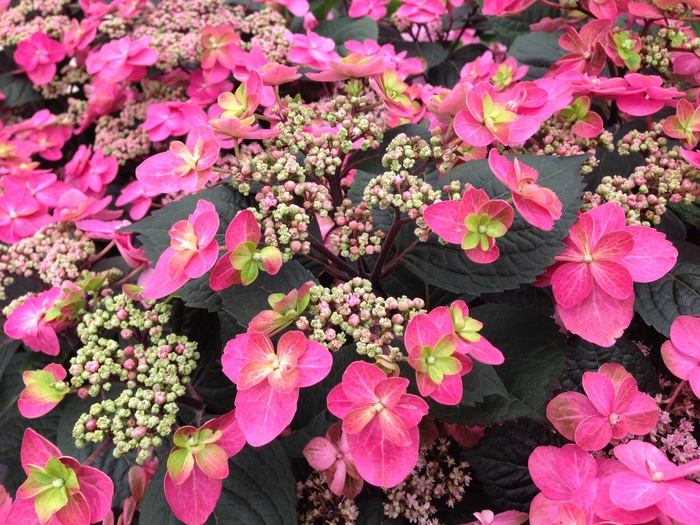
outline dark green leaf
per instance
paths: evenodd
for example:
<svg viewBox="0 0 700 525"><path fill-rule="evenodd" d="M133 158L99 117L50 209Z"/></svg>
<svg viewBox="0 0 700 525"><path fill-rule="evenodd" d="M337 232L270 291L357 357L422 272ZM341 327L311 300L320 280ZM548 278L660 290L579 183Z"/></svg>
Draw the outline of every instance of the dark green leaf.
<svg viewBox="0 0 700 525"><path fill-rule="evenodd" d="M280 439L280 441L288 457L293 458L303 458L303 450L312 438L324 436L333 423L336 418L326 410L320 413L309 422L306 426L295 431L291 434Z"/></svg>
<svg viewBox="0 0 700 525"><path fill-rule="evenodd" d="M641 390L653 396L659 392L658 374L652 363L640 350L637 346L624 338L619 338L613 346L604 348L580 339L570 352L565 376L562 382L562 390L567 391L574 390L584 393L581 384L583 374L587 371L597 372L604 363L617 363L623 365L635 378Z"/></svg>
<svg viewBox="0 0 700 525"><path fill-rule="evenodd" d="M541 78L545 73L547 68L563 57L567 53L559 46L558 41L562 34L560 33L553 33L538 32L518 35L514 40L508 52L508 56L514 56L520 65L525 65L530 66L526 79L531 79Z"/></svg>
<svg viewBox="0 0 700 525"><path fill-rule="evenodd" d="M539 312L550 316L554 315L554 299L551 291L551 287L537 287L529 285L522 285L517 289L491 294L482 294L481 299L486 302L500 303Z"/></svg>
<svg viewBox="0 0 700 525"><path fill-rule="evenodd" d="M555 157L517 156L523 163L538 170L539 174L538 183L553 190L557 194L563 205L563 215L548 232L537 229L523 220L517 212L513 224L504 237L497 240L501 256L491 264L477 264L467 258L460 246L451 244L442 245L433 234L429 242L418 244L402 261L415 275L429 283L450 291L475 295L512 289L521 284L531 282L544 272L545 268L554 262L553 257L564 249L563 239L568 235L569 228L576 220L576 214L581 204L581 178L579 172L584 156L559 158ZM486 160L466 162L451 171L441 180L444 186L455 180L470 184L485 191L493 199L510 199L510 193L490 171Z"/></svg>
<svg viewBox="0 0 700 525"><path fill-rule="evenodd" d="M544 5L539 3L536 3L526 10L518 14L506 17L487 17L494 32L497 36L500 42L510 46L519 35L530 33L530 26L546 17L555 18L561 16L561 11Z"/></svg>
<svg viewBox="0 0 700 525"><path fill-rule="evenodd" d="M447 59L431 67L428 71L428 82L433 85L448 88L452 88L460 80L460 73L464 65L475 60L488 50L483 44L472 44L459 49Z"/></svg>
<svg viewBox="0 0 700 525"><path fill-rule="evenodd" d="M5 95L5 99L0 104L0 105L8 108L12 108L31 103L43 102L43 98L40 93L34 90L32 82L23 74L15 74L8 72L0 74L0 91Z"/></svg>
<svg viewBox="0 0 700 525"><path fill-rule="evenodd" d="M0 376L2 376L5 370L10 363L16 352L22 344L20 340L13 339L6 335L4 331L4 322L3 326L0 330Z"/></svg>
<svg viewBox="0 0 700 525"><path fill-rule="evenodd" d="M366 16L361 18L355 19L347 17L340 17L329 20L322 20L314 30L319 35L333 39L337 46L343 46L341 50L345 50L343 44L349 40L356 40L362 42L367 39L376 40L378 36L378 29L377 22L371 18Z"/></svg>
<svg viewBox="0 0 700 525"><path fill-rule="evenodd" d="M660 224L656 225L655 229L660 232L665 234L667 239L671 241L679 241L684 242L687 238L687 230L682 220L673 212L669 210L666 210L661 217Z"/></svg>
<svg viewBox="0 0 700 525"><path fill-rule="evenodd" d="M379 493L375 493L370 496L362 497L362 495L355 501L359 514L356 521L356 525L402 525L404 521L403 517L393 518L388 517L384 512L382 499Z"/></svg>
<svg viewBox="0 0 700 525"><path fill-rule="evenodd" d="M488 304L470 310L470 315L485 324L480 334L505 354L505 364L493 367L482 365L474 368L478 374L475 378L470 378L471 373L464 376L465 391L463 404L452 407L435 404L430 412L433 417L460 424L485 426L523 417L527 417L546 422L545 409L565 365L567 352L565 338L551 318L545 315L504 305ZM489 368L496 372L492 375Z"/></svg>
<svg viewBox="0 0 700 525"><path fill-rule="evenodd" d="M671 323L679 316L696 314L700 312L700 249L696 246L685 243L673 243L679 250L678 261L674 268L663 277L651 283L635 283L635 310L641 315L645 322L667 337L669 337Z"/></svg>
<svg viewBox="0 0 700 525"><path fill-rule="evenodd" d="M326 20L328 13L335 7L340 3L340 0L313 0L310 4L310 9L317 20Z"/></svg>
<svg viewBox="0 0 700 525"><path fill-rule="evenodd" d="M682 203L674 204L669 203L667 206L687 225L700 230L700 199L696 199L693 203L689 204Z"/></svg>
<svg viewBox="0 0 700 525"><path fill-rule="evenodd" d="M220 245L224 246L224 235L229 223L239 211L248 207L244 196L229 186L218 186L220 187L206 189L194 195L190 195L178 201L172 202L160 210L155 211L148 217L122 230L126 232L136 232L146 251L146 256L154 265L160 256L170 245L171 239L168 233L171 228L177 221L184 220L194 211L200 199L210 202L215 206L220 218L220 223L218 233L216 237ZM175 293L182 296L189 306L217 311L221 306L220 299L208 286L208 273L198 279L192 280Z"/></svg>
<svg viewBox="0 0 700 525"><path fill-rule="evenodd" d="M229 460L229 476L223 480L223 489L213 514L205 524L210 525L292 525L297 523L296 508L295 482L289 462L280 443L276 441L259 448L246 447ZM182 523L175 518L166 501L163 489L163 481L166 471L163 458L160 467L149 485L141 506L140 525L176 525Z"/></svg>
<svg viewBox="0 0 700 525"><path fill-rule="evenodd" d="M236 318L242 326L246 326L260 312L271 308L268 301L270 295L278 293L286 294L293 289L297 289L309 281L317 282L312 274L296 261L292 260L284 264L276 275L272 276L262 271L252 284L246 286L234 285L220 292L223 310Z"/></svg>
<svg viewBox="0 0 700 525"><path fill-rule="evenodd" d="M476 477L482 484L483 490L490 496L493 507L488 507L495 511L516 510L527 511L532 500L539 490L532 481L527 466L528 457L537 446L563 446L564 440L555 433L535 421L524 419L517 422L511 422L485 429L485 435L476 447L465 451L463 455L470 464Z"/></svg>

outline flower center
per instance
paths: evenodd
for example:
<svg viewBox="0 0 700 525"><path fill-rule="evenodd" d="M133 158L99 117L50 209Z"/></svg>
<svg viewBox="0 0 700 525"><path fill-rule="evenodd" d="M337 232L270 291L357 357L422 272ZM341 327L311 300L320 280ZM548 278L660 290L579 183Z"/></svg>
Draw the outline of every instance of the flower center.
<svg viewBox="0 0 700 525"><path fill-rule="evenodd" d="M373 407L374 412L377 413L381 412L385 407L384 406L381 402L377 402Z"/></svg>

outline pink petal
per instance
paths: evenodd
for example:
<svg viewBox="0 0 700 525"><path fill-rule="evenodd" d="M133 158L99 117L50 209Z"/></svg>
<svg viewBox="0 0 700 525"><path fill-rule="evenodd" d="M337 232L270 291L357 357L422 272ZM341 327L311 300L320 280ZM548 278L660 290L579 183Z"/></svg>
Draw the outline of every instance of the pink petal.
<svg viewBox="0 0 700 525"><path fill-rule="evenodd" d="M456 405L460 403L463 395L463 385L461 375L444 376L442 383L434 390L430 396L436 401L445 405Z"/></svg>
<svg viewBox="0 0 700 525"><path fill-rule="evenodd" d="M433 321L426 314L418 314L411 319L407 326L404 338L406 349L411 353L419 352L426 346L433 347L443 334L439 332ZM452 331L452 323L450 317L450 331ZM446 313L449 317L449 312Z"/></svg>
<svg viewBox="0 0 700 525"><path fill-rule="evenodd" d="M246 346L251 333L237 335L234 339L228 341L224 349L224 354L222 358L223 370L229 379L234 383L238 383L238 378L243 367L251 361L246 350Z"/></svg>
<svg viewBox="0 0 700 525"><path fill-rule="evenodd" d="M556 302L564 308L570 308L580 304L590 295L593 284L593 280L591 270L591 265L582 262L578 263L571 262L562 264L554 272L551 279L552 289Z"/></svg>
<svg viewBox="0 0 700 525"><path fill-rule="evenodd" d="M556 500L568 500L572 495L571 489L561 477L557 469L556 458L560 452L559 448L552 446L538 446L531 454L528 460L528 469L531 477L534 483L542 492L546 497Z"/></svg>
<svg viewBox="0 0 700 525"><path fill-rule="evenodd" d="M461 244L463 238L467 231L464 221L464 217L460 214L460 203L455 201L446 201L429 205L425 210L423 216L426 222L431 229L441 237L454 244Z"/></svg>
<svg viewBox="0 0 700 525"><path fill-rule="evenodd" d="M544 231L548 231L552 229L554 224L554 218L548 209L545 208L535 202L520 195L514 193L512 197L514 205L525 221L534 226Z"/></svg>
<svg viewBox="0 0 700 525"><path fill-rule="evenodd" d="M665 498L656 504L661 510L680 523L689 524L700 523L700 486L697 482L693 482L688 480L677 480L670 484Z"/></svg>
<svg viewBox="0 0 700 525"><path fill-rule="evenodd" d="M250 241L257 245L260 241L261 235L260 226L251 210L243 210L232 220L227 229L225 237L226 246L228 250L234 250L240 243Z"/></svg>
<svg viewBox="0 0 700 525"><path fill-rule="evenodd" d="M306 340L306 351L302 354L298 360L296 368L299 374L299 387L307 387L315 384L323 380L329 373L333 363L333 359L331 353L316 341Z"/></svg>
<svg viewBox="0 0 700 525"><path fill-rule="evenodd" d="M634 247L630 254L620 261L629 271L634 281L643 283L652 282L660 278L670 271L676 263L678 252L676 248L666 239L665 235L651 228L639 226L630 226L625 229L634 235Z"/></svg>
<svg viewBox="0 0 700 525"><path fill-rule="evenodd" d="M91 520L91 511L82 493L78 492L69 496L67 504L55 513L53 517L55 519L62 525L87 525Z"/></svg>
<svg viewBox="0 0 700 525"><path fill-rule="evenodd" d="M474 359L484 364L499 365L503 363L505 359L501 351L496 348L482 336L477 342L469 342L465 341L459 337L456 337L457 341L457 352L467 353Z"/></svg>
<svg viewBox="0 0 700 525"><path fill-rule="evenodd" d="M671 340L670 340L663 343L661 347L661 353L664 363L673 374L678 378L687 380L689 378L691 371L700 366L700 361L696 358L691 357L684 353L679 351L673 344Z"/></svg>
<svg viewBox="0 0 700 525"><path fill-rule="evenodd" d="M240 391L249 389L257 385L266 379L273 371L273 369L269 363L265 361L256 361L249 361L241 370L238 376L237 386Z"/></svg>
<svg viewBox="0 0 700 525"><path fill-rule="evenodd" d="M229 287L235 284L241 284L241 272L232 267L230 260L232 253L231 251L225 253L223 257L215 264L210 277L210 287L215 291L219 291Z"/></svg>
<svg viewBox="0 0 700 525"><path fill-rule="evenodd" d="M348 398L341 383L335 386L329 393L326 401L329 412L341 419L346 418L348 413L358 407L367 405L358 404Z"/></svg>
<svg viewBox="0 0 700 525"><path fill-rule="evenodd" d="M175 170L181 167L184 163L182 159L168 151L154 155L148 158L136 168L136 177L145 187L155 192L166 193L176 192L180 190L181 182L180 177L175 174Z"/></svg>
<svg viewBox="0 0 700 525"><path fill-rule="evenodd" d="M36 465L41 467L45 466L49 459L62 456L61 452L58 448L45 438L29 427L24 433L21 449L21 463L28 476L29 472L26 467L28 465Z"/></svg>
<svg viewBox="0 0 700 525"><path fill-rule="evenodd" d="M676 471L676 467L666 456L663 452L650 443L633 440L628 443L616 446L613 450L615 457L632 471L642 477L651 480L647 467L648 462L653 463L658 471L662 472L665 478L672 478Z"/></svg>
<svg viewBox="0 0 700 525"><path fill-rule="evenodd" d="M600 450L607 446L612 438L612 428L607 417L601 415L597 415L584 419L577 428L574 436L576 444L580 446L583 450L590 451L595 451Z"/></svg>
<svg viewBox="0 0 700 525"><path fill-rule="evenodd" d="M282 393L274 389L267 382L263 382L250 389L238 392L235 400L236 412L240 428L249 444L253 446L262 446L273 440L291 423L297 410L298 388L286 393Z"/></svg>
<svg viewBox="0 0 700 525"><path fill-rule="evenodd" d="M574 441L574 437L576 429L583 420L599 413L595 407L587 397L577 392L565 392L555 397L547 406L546 413L549 420L560 433L569 440Z"/></svg>
<svg viewBox="0 0 700 525"><path fill-rule="evenodd" d="M595 514L606 520L612 521L616 523L641 524L649 522L660 514L660 510L654 504L640 510L630 511L624 509L614 503L611 499L611 485L614 480L619 474L614 474L602 479L599 485L594 507Z"/></svg>
<svg viewBox="0 0 700 525"><path fill-rule="evenodd" d="M674 346L680 351L688 356L700 359L700 317L689 316L685 315L675 319L670 328L670 336Z"/></svg>
<svg viewBox="0 0 700 525"><path fill-rule="evenodd" d="M96 468L75 465L74 467L67 464L76 471L78 481L80 485L80 491L84 497L90 509L90 522L92 523L100 521L107 515L111 509L114 490L114 485L111 478Z"/></svg>
<svg viewBox="0 0 700 525"><path fill-rule="evenodd" d="M592 235L589 237L591 245L596 245L603 236L607 233L619 230L626 230L626 219L625 214L620 206L611 202L609 202L588 211L584 215L589 216L593 221L593 228Z"/></svg>
<svg viewBox="0 0 700 525"><path fill-rule="evenodd" d="M386 379L386 375L377 367L362 361L355 361L348 366L343 375L342 382L342 386L345 394L349 400L361 406L372 405L377 402L377 398L375 394L375 386Z"/></svg>
<svg viewBox="0 0 700 525"><path fill-rule="evenodd" d="M583 388L586 394L599 413L607 417L611 413L615 397L615 391L610 379L601 374L589 371L583 374L582 383Z"/></svg>
<svg viewBox="0 0 700 525"><path fill-rule="evenodd" d="M374 418L360 434L354 435L348 435L348 442L357 470L364 480L376 486L391 488L401 483L415 466L418 458L419 434L417 426L408 430L411 441L410 445L402 447L398 446L386 437L382 431L378 418Z"/></svg>
<svg viewBox="0 0 700 525"><path fill-rule="evenodd" d="M655 482L643 478L633 473L620 473L615 476L610 485L610 495L611 501L623 509L628 510L640 510L656 504L665 497L668 491L668 484Z"/></svg>
<svg viewBox="0 0 700 525"><path fill-rule="evenodd" d="M371 406L367 406L363 407L359 407L352 410L347 413L343 420L342 430L349 435L354 435L359 433L376 417L376 410Z"/></svg>
<svg viewBox="0 0 700 525"><path fill-rule="evenodd" d="M493 142L496 138L492 132L487 129L484 125L473 117L466 109L457 113L454 119L454 130L461 139L469 145L477 147L487 146Z"/></svg>
<svg viewBox="0 0 700 525"><path fill-rule="evenodd" d="M591 292L585 300L569 309L560 305L556 305L556 311L565 327L570 331L582 337L586 340L605 347L613 345L616 339L621 336L632 320L633 315L634 293L625 299L615 299L604 291L594 282L591 288Z"/></svg>
<svg viewBox="0 0 700 525"><path fill-rule="evenodd" d="M252 361L261 361L266 362L269 355L275 353L275 349L270 338L265 335L260 333L252 332L249 335L246 341L245 351L248 358Z"/></svg>
<svg viewBox="0 0 700 525"><path fill-rule="evenodd" d="M180 485L175 485L167 474L164 479L164 490L166 499L176 517L187 525L202 525L213 512L222 490L222 481L218 479L213 479L204 474L199 467L195 467L189 477Z"/></svg>
<svg viewBox="0 0 700 525"><path fill-rule="evenodd" d="M576 445L564 445L556 458L556 469L562 479L570 489L572 493L576 493L584 486L592 483L595 479L597 475L597 467L595 459L589 454Z"/></svg>
<svg viewBox="0 0 700 525"><path fill-rule="evenodd" d="M338 452L334 446L326 439L322 437L315 437L306 446L303 451L304 456L311 467L318 471L324 471L330 468L336 460L336 456Z"/></svg>
<svg viewBox="0 0 700 525"><path fill-rule="evenodd" d="M595 245L593 252L594 258L596 262L601 260L612 261L617 261L630 254L634 247L634 237L628 231L612 231L604 234Z"/></svg>
<svg viewBox="0 0 700 525"><path fill-rule="evenodd" d="M227 477L229 473L228 462L228 456L224 449L216 444L211 444L206 446L195 455L196 463L203 473L209 477L215 479L223 479Z"/></svg>
<svg viewBox="0 0 700 525"><path fill-rule="evenodd" d="M343 495L343 491L347 477L346 463L340 459L333 462L325 474L327 482L331 491L338 496Z"/></svg>
<svg viewBox="0 0 700 525"><path fill-rule="evenodd" d="M169 275L168 266L170 259L176 252L171 248L167 248L158 261L155 268L143 290L142 295L145 299L158 299L167 296L180 289L189 279L187 275L183 272L173 275Z"/></svg>

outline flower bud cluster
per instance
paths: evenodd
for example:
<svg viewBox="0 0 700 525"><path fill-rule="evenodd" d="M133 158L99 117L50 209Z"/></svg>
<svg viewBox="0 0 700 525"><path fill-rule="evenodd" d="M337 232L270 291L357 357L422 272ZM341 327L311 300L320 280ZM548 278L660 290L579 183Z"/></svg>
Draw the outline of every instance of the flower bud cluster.
<svg viewBox="0 0 700 525"><path fill-rule="evenodd" d="M581 174L589 174L599 162L595 156L597 146L610 151L614 150L613 134L605 130L597 139L581 138L574 134L572 122L558 122L555 116L541 124L540 132L543 137L539 143L527 149L515 147L516 153L528 153L540 155L553 155L563 157L588 154L592 156L584 162L581 168Z"/></svg>
<svg viewBox="0 0 700 525"><path fill-rule="evenodd" d="M371 255L379 252L381 242L385 235L384 232L374 230L374 219L371 211L364 201L357 206L353 206L350 199L344 199L342 205L336 208L335 222L340 228L331 232L329 239L332 251L339 251L341 256L354 261L365 255Z"/></svg>
<svg viewBox="0 0 700 525"><path fill-rule="evenodd" d="M390 344L397 337L403 336L406 325L415 314L422 313L425 303L421 298L410 299L406 296L383 298L373 293L371 281L357 277L352 280L329 289L323 286L312 287L309 311L314 317L310 322L304 315L297 322L298 329L314 331L310 337L335 352L348 341L354 341L358 354L373 357L390 352Z"/></svg>
<svg viewBox="0 0 700 525"><path fill-rule="evenodd" d="M439 145L440 139L436 136L431 137L430 144L419 136L409 137L404 133L400 133L390 142L382 159L382 165L391 171L398 172L405 170L412 170L418 160L434 158L440 158L442 155L442 151Z"/></svg>
<svg viewBox="0 0 700 525"><path fill-rule="evenodd" d="M700 48L700 39L692 37L684 31L675 29L675 25L671 22L667 28L660 28L656 36L648 35L641 38L642 44L642 48L640 52L642 63L642 67L653 67L659 74L667 79L671 78L673 74L673 68L671 59L672 55L671 48L678 48L692 50Z"/></svg>
<svg viewBox="0 0 700 525"><path fill-rule="evenodd" d="M254 47L259 48L270 62L286 63L287 53L291 46L290 42L287 36L287 21L283 15L271 7L267 7L261 10L251 13L242 20L241 27L242 39L239 45L248 52ZM219 0L230 9L234 7L228 2Z"/></svg>
<svg viewBox="0 0 700 525"><path fill-rule="evenodd" d="M383 489L386 500L383 504L384 515L394 519L402 516L412 523L421 519L420 523L440 523L428 521L428 517L437 514L436 502L441 502L451 508L462 500L465 490L469 486L471 479L466 469L470 466L467 462L458 460L459 449L453 446L451 441L442 438L420 449L416 466L402 483L391 489Z"/></svg>
<svg viewBox="0 0 700 525"><path fill-rule="evenodd" d="M288 95L285 99L285 107L281 109L276 106L270 108L271 115L279 115L282 119L282 123L275 125L275 129L280 130L281 133L265 142L270 145L269 150L275 150L288 151L294 154L301 152L305 152L314 139L313 135L304 129L311 128L314 120L318 118L316 111L311 106L306 104L298 97L293 100Z"/></svg>
<svg viewBox="0 0 700 525"><path fill-rule="evenodd" d="M104 399L92 405L89 412L82 415L76 423L73 430L76 446L81 447L88 442L98 443L110 435L115 443L114 456L119 457L138 448L137 462L141 464L151 456L151 448L162 445L162 438L171 432L178 411L177 398L185 394L185 386L196 367L199 356L196 342L189 341L187 337L174 334L163 334L173 306L163 303L145 303L144 309L124 294L103 299L102 307L90 314L86 314L76 330L84 346L70 362L71 385L81 397L95 397L110 390L114 381L125 383L126 389L120 392L116 399Z"/></svg>
<svg viewBox="0 0 700 525"><path fill-rule="evenodd" d="M298 504L298 525L315 525L319 523L326 525L346 525L355 524L359 514L359 509L353 500L349 500L343 496L337 496L331 492L325 480L325 474L314 471L304 483L298 482L296 489Z"/></svg>
<svg viewBox="0 0 700 525"><path fill-rule="evenodd" d="M281 250L285 261L289 260L297 253L308 253L310 249L308 238L308 228L315 213L325 217L332 208L332 203L327 188L321 185L308 182L298 183L288 181L278 186L266 186L256 195L256 199L259 203L259 211L255 213L262 226L264 241L267 246L274 246Z"/></svg>
<svg viewBox="0 0 700 525"><path fill-rule="evenodd" d="M678 204L682 202L689 204L693 202L700 191L700 172L683 159L678 146L669 148L660 123L653 123L651 131L640 132L635 130L625 135L618 143L618 151L620 155L639 153L645 156L645 165L635 167L633 173L628 177L617 175L604 177L595 191L584 194L584 211L608 202L615 202L626 211L628 225L638 225L649 226L659 224L668 203Z"/></svg>
<svg viewBox="0 0 700 525"><path fill-rule="evenodd" d="M12 274L27 277L37 276L44 282L52 286L58 286L65 280L76 280L81 274L80 268L95 252L94 242L84 233L69 223L56 223L43 228L33 236L23 239L12 245L0 244L0 298L4 299L4 287L12 283Z"/></svg>

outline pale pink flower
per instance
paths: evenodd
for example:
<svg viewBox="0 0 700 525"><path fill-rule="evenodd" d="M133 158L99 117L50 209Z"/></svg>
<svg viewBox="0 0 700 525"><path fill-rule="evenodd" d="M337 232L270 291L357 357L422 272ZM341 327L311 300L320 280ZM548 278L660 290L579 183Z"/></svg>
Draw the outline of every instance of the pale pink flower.
<svg viewBox="0 0 700 525"><path fill-rule="evenodd" d="M629 83L629 89L617 98L617 103L619 110L634 116L644 116L653 114L662 109L667 105L674 106L678 103L675 99L681 97L685 94L679 91L674 87L666 88L662 87L663 79L657 75L645 75L637 73L631 73L624 76Z"/></svg>
<svg viewBox="0 0 700 525"><path fill-rule="evenodd" d="M60 351L59 343L56 333L66 328L67 324L46 320L46 315L53 306L61 291L60 287L55 287L42 293L36 297L29 297L9 315L4 327L5 332L9 337L22 340L25 345L35 352L40 352L56 357Z"/></svg>
<svg viewBox="0 0 700 525"><path fill-rule="evenodd" d="M7 244L12 244L24 238L30 237L44 226L53 222L45 212L45 210L26 188L18 184L5 182L3 186L5 192L0 197L0 241Z"/></svg>
<svg viewBox="0 0 700 525"><path fill-rule="evenodd" d="M170 246L161 255L157 262L154 272L143 289L142 296L146 299L158 299L169 295L179 289L188 281L202 276L214 266L219 252L219 247L215 238L219 225L219 216L214 205L204 200L199 200L193 213L188 216L187 220L182 220L175 223L169 232L171 240Z"/></svg>
<svg viewBox="0 0 700 525"><path fill-rule="evenodd" d="M189 83L186 94L190 97L190 101L196 104L204 106L215 102L219 94L223 92L230 91L233 87L233 83L225 79L215 83L203 69L199 69L190 74Z"/></svg>
<svg viewBox="0 0 700 525"><path fill-rule="evenodd" d="M336 423L330 427L325 436L313 438L304 448L303 453L312 468L324 474L325 480L331 492L339 496L344 496L348 499L354 499L362 490L364 483L354 464L348 443L347 436L342 430L342 423Z"/></svg>
<svg viewBox="0 0 700 525"><path fill-rule="evenodd" d="M248 443L254 446L262 446L276 438L292 421L296 412L299 389L316 384L327 376L334 361L330 352L316 341L308 340L302 331L290 331L281 336L276 349L269 337L259 332L251 332L239 335L227 343L222 360L224 373L238 386L235 404L239 425Z"/></svg>
<svg viewBox="0 0 700 525"><path fill-rule="evenodd" d="M118 171L118 161L112 157L105 157L102 148L98 148L91 157L91 146L80 145L73 158L65 165L65 181L70 183L88 196L100 198L104 193L108 184L114 180Z"/></svg>
<svg viewBox="0 0 700 525"><path fill-rule="evenodd" d="M65 58L65 50L62 44L48 37L45 33L39 31L32 34L28 40L20 41L14 54L14 60L26 73L29 78L34 84L41 85L45 84L52 80L56 73L57 68L56 64Z"/></svg>
<svg viewBox="0 0 700 525"><path fill-rule="evenodd" d="M559 72L575 70L590 75L599 75L605 67L606 56L604 42L611 25L610 20L595 20L588 23L581 28L580 33L569 26L566 33L559 38L559 45L570 53L557 61L551 68Z"/></svg>

